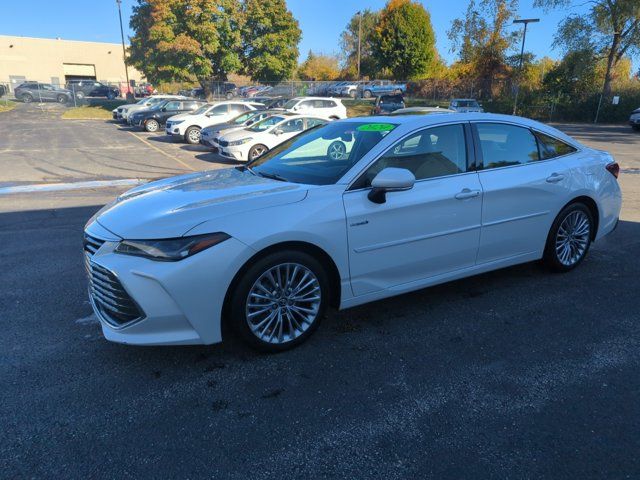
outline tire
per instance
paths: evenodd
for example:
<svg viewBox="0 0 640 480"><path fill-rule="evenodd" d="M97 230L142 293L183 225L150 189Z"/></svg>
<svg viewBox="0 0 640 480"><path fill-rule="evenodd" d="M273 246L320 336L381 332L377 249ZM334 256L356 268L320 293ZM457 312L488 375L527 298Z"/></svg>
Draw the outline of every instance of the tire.
<svg viewBox="0 0 640 480"><path fill-rule="evenodd" d="M191 126L186 130L184 138L185 138L186 143L191 144L199 144L200 142L200 134L201 130L200 127L196 126Z"/></svg>
<svg viewBox="0 0 640 480"><path fill-rule="evenodd" d="M76 93L76 97L79 101L80 100L84 99L85 96L83 92L80 91Z"/></svg>
<svg viewBox="0 0 640 480"><path fill-rule="evenodd" d="M261 144L257 144L252 147L249 152L248 157L249 162L258 158L269 150L266 146Z"/></svg>
<svg viewBox="0 0 640 480"><path fill-rule="evenodd" d="M372 97L372 92L369 90L365 90L363 93L363 98L367 98L367 99Z"/></svg>
<svg viewBox="0 0 640 480"><path fill-rule="evenodd" d="M335 140L337 141L332 142L327 149L327 156L332 160L340 160L345 158L346 154L346 144L339 140Z"/></svg>
<svg viewBox="0 0 640 480"><path fill-rule="evenodd" d="M315 257L298 250L287 250L270 254L252 263L234 286L229 306L229 320L233 328L248 345L263 352L276 353L295 347L305 341L318 327L328 304L329 286L328 276L322 265ZM302 288L297 294L295 288Z"/></svg>
<svg viewBox="0 0 640 480"><path fill-rule="evenodd" d="M154 119L149 119L144 122L144 128L146 132L152 133L157 132L159 129L159 123Z"/></svg>
<svg viewBox="0 0 640 480"><path fill-rule="evenodd" d="M640 125L634 125L633 124L632 129L635 131L640 131Z"/></svg>
<svg viewBox="0 0 640 480"><path fill-rule="evenodd" d="M27 93L26 93L21 96L21 100L25 103L30 103L33 101L33 97L31 94Z"/></svg>
<svg viewBox="0 0 640 480"><path fill-rule="evenodd" d="M555 219L548 236L543 258L544 264L554 272L567 272L574 269L583 261L587 254L594 234L594 222L592 213L584 203L573 203L564 208Z"/></svg>
<svg viewBox="0 0 640 480"><path fill-rule="evenodd" d="M350 98L355 99L357 96L357 94L356 90L351 90L348 95Z"/></svg>
<svg viewBox="0 0 640 480"><path fill-rule="evenodd" d="M233 97L233 93L231 92L227 92L225 96L227 100L231 100Z"/></svg>
<svg viewBox="0 0 640 480"><path fill-rule="evenodd" d="M67 103L67 97L64 95L58 95L57 98L57 102L61 104L63 104Z"/></svg>

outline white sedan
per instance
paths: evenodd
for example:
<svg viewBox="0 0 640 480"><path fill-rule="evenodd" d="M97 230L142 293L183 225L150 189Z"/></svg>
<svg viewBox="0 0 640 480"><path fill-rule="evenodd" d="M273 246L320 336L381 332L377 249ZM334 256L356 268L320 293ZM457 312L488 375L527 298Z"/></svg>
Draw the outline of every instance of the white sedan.
<svg viewBox="0 0 640 480"><path fill-rule="evenodd" d="M246 128L232 131L219 137L217 142L220 155L238 161L253 160L287 140L310 128L327 123L327 119L298 115L294 115L283 112L279 115L273 115Z"/></svg>
<svg viewBox="0 0 640 480"><path fill-rule="evenodd" d="M227 122L242 113L256 110L265 107L261 104L235 101L225 101L212 104L206 104L193 112L183 113L171 117L166 121L165 131L167 135L177 137L190 144L196 144L200 142L200 135L202 129L211 125Z"/></svg>
<svg viewBox="0 0 640 480"><path fill-rule="evenodd" d="M246 166L201 172L162 180L132 189L94 215L85 228L85 252L92 304L107 340L140 345L209 344L222 341L222 318L254 347L277 352L297 345L307 339L318 326L328 305L343 309L471 275L541 259L555 272L568 272L583 262L591 243L612 232L617 225L622 201L617 179L619 168L609 153L587 148L554 128L519 117L474 113L439 115L359 118L333 122L298 135ZM326 144L335 140L350 146L346 155L331 157Z"/></svg>

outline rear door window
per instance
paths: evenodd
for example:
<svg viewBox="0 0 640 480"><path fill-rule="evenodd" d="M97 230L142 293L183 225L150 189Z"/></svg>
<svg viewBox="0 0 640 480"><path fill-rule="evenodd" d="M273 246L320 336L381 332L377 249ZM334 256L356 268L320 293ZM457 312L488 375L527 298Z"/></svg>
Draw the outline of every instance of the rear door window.
<svg viewBox="0 0 640 480"><path fill-rule="evenodd" d="M476 123L476 127L483 157L483 169L496 168L518 165L522 165L540 160L536 138L529 129L517 126L507 124L491 123Z"/></svg>

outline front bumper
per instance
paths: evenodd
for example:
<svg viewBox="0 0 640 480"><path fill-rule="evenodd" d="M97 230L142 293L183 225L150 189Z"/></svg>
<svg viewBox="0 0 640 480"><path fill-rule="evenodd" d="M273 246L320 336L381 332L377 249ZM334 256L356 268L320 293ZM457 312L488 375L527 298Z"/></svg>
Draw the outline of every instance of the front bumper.
<svg viewBox="0 0 640 480"><path fill-rule="evenodd" d="M629 120L629 125L634 126L640 126L640 116L636 117L631 117Z"/></svg>
<svg viewBox="0 0 640 480"><path fill-rule="evenodd" d="M186 259L176 262L162 262L113 252L118 242L112 238L105 241L87 260L105 270L112 272L143 314L137 319L122 326L115 325L96 304L94 296L90 295L94 311L100 320L105 338L115 342L138 345L171 345L210 344L222 341L221 328L222 308L227 290L234 275L254 252L238 240L231 238L222 243ZM85 231L96 239L104 230L95 220Z"/></svg>
<svg viewBox="0 0 640 480"><path fill-rule="evenodd" d="M174 136L184 136L184 132L182 130L179 125L173 125L168 123L165 127L165 132L167 135Z"/></svg>
<svg viewBox="0 0 640 480"><path fill-rule="evenodd" d="M235 160L240 161L247 161L248 157L249 148L244 148L236 146L232 147L227 146L227 147L218 146L218 152L221 156Z"/></svg>

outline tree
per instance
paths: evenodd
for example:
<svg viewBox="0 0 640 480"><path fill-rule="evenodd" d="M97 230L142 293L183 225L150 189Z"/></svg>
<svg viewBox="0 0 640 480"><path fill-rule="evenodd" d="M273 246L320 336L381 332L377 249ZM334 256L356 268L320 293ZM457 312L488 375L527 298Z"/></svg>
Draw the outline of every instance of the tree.
<svg viewBox="0 0 640 480"><path fill-rule="evenodd" d="M288 9L284 0L245 0L243 8L245 20L243 30L243 48L245 60L244 72L257 81L280 81L291 77L297 67L299 54L298 45L301 38L301 31L297 21Z"/></svg>
<svg viewBox="0 0 640 480"><path fill-rule="evenodd" d="M138 4L134 6L130 24L134 34L130 39L130 63L143 72L147 78L153 82L189 81L196 79L208 91L210 79L226 80L228 73L237 71L241 67L240 54L241 41L240 32L240 5L238 0L191 0L187 6L180 0L138 0Z"/></svg>
<svg viewBox="0 0 640 480"><path fill-rule="evenodd" d="M602 93L606 96L610 95L616 67L625 55L640 52L640 0L591 0L592 7L585 13L569 15L561 24L555 39L555 45L563 47L566 53L575 50L590 50L606 59L606 67ZM535 0L534 5L546 8L569 8L573 6L574 2L570 0Z"/></svg>
<svg viewBox="0 0 640 480"><path fill-rule="evenodd" d="M435 45L435 35L431 23L430 15L420 3L410 0L389 0L381 14L372 36L372 47L373 55L380 67L388 68L395 78L405 80L418 78L425 75L437 57Z"/></svg>
<svg viewBox="0 0 640 480"><path fill-rule="evenodd" d="M373 34L379 18L379 12L374 12L369 9L365 9L352 17L342 33L340 39L340 44L344 57L342 63L342 76L357 79L358 65L358 37L360 34L360 76L372 78L378 74L378 68L373 53Z"/></svg>
<svg viewBox="0 0 640 480"><path fill-rule="evenodd" d="M448 34L452 44L452 52L458 52L461 63L469 65L468 74L479 80L481 89L493 96L495 78L506 77L509 71L507 53L518 37L508 31L518 8L518 0L480 0L477 7L474 0L470 0L465 17L454 20Z"/></svg>
<svg viewBox="0 0 640 480"><path fill-rule="evenodd" d="M299 66L298 73L302 80L326 81L336 79L340 74L339 66L337 57L321 54L315 54L311 51L309 51L308 58Z"/></svg>

